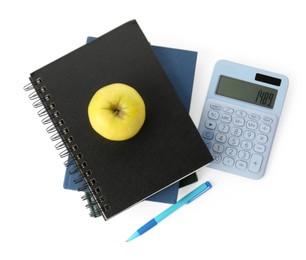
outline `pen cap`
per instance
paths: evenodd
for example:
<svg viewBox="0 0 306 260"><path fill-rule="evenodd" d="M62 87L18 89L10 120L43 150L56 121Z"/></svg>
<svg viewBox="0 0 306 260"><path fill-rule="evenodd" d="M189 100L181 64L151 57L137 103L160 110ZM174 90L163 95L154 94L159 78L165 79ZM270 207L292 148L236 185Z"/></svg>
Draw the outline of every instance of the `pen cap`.
<svg viewBox="0 0 306 260"><path fill-rule="evenodd" d="M186 204L188 204L193 201L204 193L212 187L211 183L208 181L206 181L206 182L202 184L199 188L203 186L203 190L197 194L188 201L187 202Z"/></svg>

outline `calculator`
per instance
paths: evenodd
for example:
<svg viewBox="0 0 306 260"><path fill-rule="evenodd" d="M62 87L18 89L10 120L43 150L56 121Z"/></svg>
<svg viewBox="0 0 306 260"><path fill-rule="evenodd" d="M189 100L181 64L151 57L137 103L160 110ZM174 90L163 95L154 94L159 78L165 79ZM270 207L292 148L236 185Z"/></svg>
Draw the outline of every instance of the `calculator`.
<svg viewBox="0 0 306 260"><path fill-rule="evenodd" d="M199 126L200 133L205 143L213 156L214 160L208 167L224 171L253 179L259 179L264 175L279 120L284 102L288 86L288 79L286 76L255 68L225 60L221 60L216 63L208 91L207 96L202 113Z"/></svg>

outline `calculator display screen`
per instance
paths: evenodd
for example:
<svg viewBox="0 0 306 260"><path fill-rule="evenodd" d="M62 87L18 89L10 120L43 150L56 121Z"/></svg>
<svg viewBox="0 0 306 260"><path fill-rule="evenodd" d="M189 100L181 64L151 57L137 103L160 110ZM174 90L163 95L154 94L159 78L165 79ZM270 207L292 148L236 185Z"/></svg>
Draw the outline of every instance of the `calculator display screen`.
<svg viewBox="0 0 306 260"><path fill-rule="evenodd" d="M245 81L221 75L219 81L217 89L216 94L243 101L273 109L274 105L278 91L276 89L270 88L252 83Z"/></svg>

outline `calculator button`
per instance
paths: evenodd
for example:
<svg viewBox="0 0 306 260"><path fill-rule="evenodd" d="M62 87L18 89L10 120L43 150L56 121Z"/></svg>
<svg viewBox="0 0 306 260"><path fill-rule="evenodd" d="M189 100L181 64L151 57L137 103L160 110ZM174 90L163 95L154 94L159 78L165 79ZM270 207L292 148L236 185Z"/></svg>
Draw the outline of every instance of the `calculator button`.
<svg viewBox="0 0 306 260"><path fill-rule="evenodd" d="M211 149L211 145L212 146L210 141L206 140L204 140L204 144L205 143L207 148L210 149Z"/></svg>
<svg viewBox="0 0 306 260"><path fill-rule="evenodd" d="M252 143L248 141L243 140L241 143L241 147L244 149L249 150L252 148Z"/></svg>
<svg viewBox="0 0 306 260"><path fill-rule="evenodd" d="M224 114L222 115L221 116L221 121L226 123L230 123L232 121L232 117L229 115Z"/></svg>
<svg viewBox="0 0 306 260"><path fill-rule="evenodd" d="M224 150L224 146L220 144L214 144L212 148L213 151L218 153L222 153Z"/></svg>
<svg viewBox="0 0 306 260"><path fill-rule="evenodd" d="M205 125L206 127L206 128L214 130L216 127L216 122L215 122L211 120L207 120Z"/></svg>
<svg viewBox="0 0 306 260"><path fill-rule="evenodd" d="M265 151L266 147L263 145L259 144L255 144L254 147L254 151L260 153L266 152Z"/></svg>
<svg viewBox="0 0 306 260"><path fill-rule="evenodd" d="M242 134L242 130L239 128L233 127L231 130L231 134L238 137L239 136Z"/></svg>
<svg viewBox="0 0 306 260"><path fill-rule="evenodd" d="M243 161L240 161L240 160L236 162L236 166L238 169L245 170L247 167L247 163Z"/></svg>
<svg viewBox="0 0 306 260"><path fill-rule="evenodd" d="M258 173L260 170L263 158L262 156L257 154L253 154L251 158L249 167L249 171L256 173Z"/></svg>
<svg viewBox="0 0 306 260"><path fill-rule="evenodd" d="M233 125L239 126L243 126L245 122L246 121L242 118L237 118L239 117L235 118L233 122L235 124Z"/></svg>
<svg viewBox="0 0 306 260"><path fill-rule="evenodd" d="M216 120L219 118L219 113L215 111L209 111L208 113L208 117L211 119Z"/></svg>
<svg viewBox="0 0 306 260"><path fill-rule="evenodd" d="M236 156L237 152L237 150L235 148L230 147L226 148L226 149L225 153L230 156Z"/></svg>
<svg viewBox="0 0 306 260"><path fill-rule="evenodd" d="M221 160L221 156L217 154L212 154L213 159L214 161L212 162L216 163L219 163Z"/></svg>
<svg viewBox="0 0 306 260"><path fill-rule="evenodd" d="M250 153L246 151L239 151L238 156L240 159L244 159L245 160L249 159L250 155Z"/></svg>
<svg viewBox="0 0 306 260"><path fill-rule="evenodd" d="M245 111L237 110L236 113L238 116L245 117L247 116L247 113Z"/></svg>
<svg viewBox="0 0 306 260"><path fill-rule="evenodd" d="M260 118L260 116L256 114L249 114L248 117L252 120L258 121Z"/></svg>
<svg viewBox="0 0 306 260"><path fill-rule="evenodd" d="M260 143L266 143L268 141L268 137L267 136L262 134L258 134L256 138L256 140Z"/></svg>
<svg viewBox="0 0 306 260"><path fill-rule="evenodd" d="M229 144L233 146L238 146L240 141L239 140L239 139L234 137L230 137L228 141Z"/></svg>
<svg viewBox="0 0 306 260"><path fill-rule="evenodd" d="M260 124L259 130L260 132L268 134L270 132L271 128L270 126L263 124L261 126Z"/></svg>
<svg viewBox="0 0 306 260"><path fill-rule="evenodd" d="M225 124L222 123L218 125L218 130L223 133L227 133L229 130L229 126Z"/></svg>
<svg viewBox="0 0 306 260"><path fill-rule="evenodd" d="M228 107L224 107L223 110L225 112L230 114L234 113L234 109Z"/></svg>
<svg viewBox="0 0 306 260"><path fill-rule="evenodd" d="M273 123L273 119L269 117L264 117L262 120L264 123L271 124Z"/></svg>
<svg viewBox="0 0 306 260"><path fill-rule="evenodd" d="M249 130L245 131L243 136L244 136L245 139L251 140L255 138L255 133L251 131L247 131Z"/></svg>
<svg viewBox="0 0 306 260"><path fill-rule="evenodd" d="M248 121L246 125L247 128L250 129L254 130L257 129L258 125L257 122L252 121Z"/></svg>
<svg viewBox="0 0 306 260"><path fill-rule="evenodd" d="M210 104L210 108L216 110L221 110L221 106L217 104Z"/></svg>
<svg viewBox="0 0 306 260"><path fill-rule="evenodd" d="M214 134L214 133L209 131L203 131L202 137L205 139L211 140L212 138L213 140Z"/></svg>
<svg viewBox="0 0 306 260"><path fill-rule="evenodd" d="M225 143L227 138L226 135L222 134L217 134L215 138L216 141L221 143Z"/></svg>
<svg viewBox="0 0 306 260"><path fill-rule="evenodd" d="M229 166L230 166L230 167L234 165L234 159L233 159L229 157L224 157L223 162L224 165Z"/></svg>

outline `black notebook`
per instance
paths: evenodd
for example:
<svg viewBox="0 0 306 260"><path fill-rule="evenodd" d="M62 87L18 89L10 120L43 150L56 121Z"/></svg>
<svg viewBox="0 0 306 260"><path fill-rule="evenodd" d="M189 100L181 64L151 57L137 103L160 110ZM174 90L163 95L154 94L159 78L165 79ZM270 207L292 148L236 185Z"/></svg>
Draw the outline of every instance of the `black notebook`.
<svg viewBox="0 0 306 260"><path fill-rule="evenodd" d="M42 122L50 124L46 130L53 133L51 140L60 139L56 146L60 151L61 157L71 155L79 171L86 181L84 189L89 188L93 197L92 203L106 220L179 180L189 175L213 160L196 128L154 54L148 41L135 20L124 24L89 43L32 73L30 77L31 85L27 86L27 91L33 87L35 91L29 95L31 99L37 98L34 103L34 107L42 106L38 114L47 116ZM142 97L146 106L146 118L143 126L137 135L127 141L110 141L97 134L90 125L87 112L88 105L95 92L103 86L120 82L134 87Z"/></svg>

